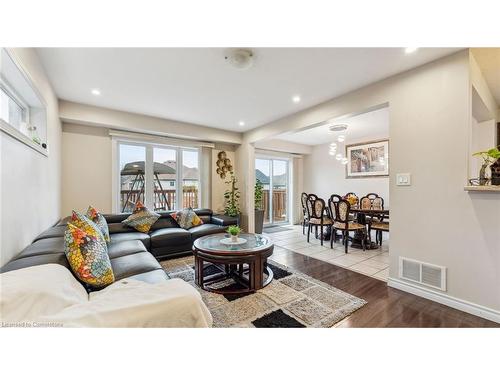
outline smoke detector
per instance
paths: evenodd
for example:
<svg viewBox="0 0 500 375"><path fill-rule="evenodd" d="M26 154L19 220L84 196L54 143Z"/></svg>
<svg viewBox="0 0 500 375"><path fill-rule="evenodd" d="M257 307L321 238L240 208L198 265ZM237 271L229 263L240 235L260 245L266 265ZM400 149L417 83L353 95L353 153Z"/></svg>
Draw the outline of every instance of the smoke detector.
<svg viewBox="0 0 500 375"><path fill-rule="evenodd" d="M347 129L348 125L346 124L334 124L329 127L329 131L333 132L337 132L344 131Z"/></svg>
<svg viewBox="0 0 500 375"><path fill-rule="evenodd" d="M228 51L225 55L225 60L233 67L240 70L244 70L249 68L253 65L254 61L254 55L253 51L246 49L233 49Z"/></svg>

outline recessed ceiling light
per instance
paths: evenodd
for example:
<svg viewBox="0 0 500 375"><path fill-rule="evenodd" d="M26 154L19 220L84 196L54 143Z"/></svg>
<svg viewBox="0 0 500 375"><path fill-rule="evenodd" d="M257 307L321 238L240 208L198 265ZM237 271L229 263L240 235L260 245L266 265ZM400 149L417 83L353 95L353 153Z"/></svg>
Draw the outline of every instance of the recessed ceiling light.
<svg viewBox="0 0 500 375"><path fill-rule="evenodd" d="M292 99L293 102L296 103L300 102L301 100L300 96L296 95L297 96L293 96Z"/></svg>
<svg viewBox="0 0 500 375"><path fill-rule="evenodd" d="M416 47L407 47L406 49L405 47L405 52L406 54L410 54L417 51L419 49Z"/></svg>
<svg viewBox="0 0 500 375"><path fill-rule="evenodd" d="M91 93L96 96L100 96L101 94L100 90L98 89L93 89L92 88Z"/></svg>
<svg viewBox="0 0 500 375"><path fill-rule="evenodd" d="M238 125L239 123L239 126L244 126L245 124L245 122L243 121L239 121Z"/></svg>

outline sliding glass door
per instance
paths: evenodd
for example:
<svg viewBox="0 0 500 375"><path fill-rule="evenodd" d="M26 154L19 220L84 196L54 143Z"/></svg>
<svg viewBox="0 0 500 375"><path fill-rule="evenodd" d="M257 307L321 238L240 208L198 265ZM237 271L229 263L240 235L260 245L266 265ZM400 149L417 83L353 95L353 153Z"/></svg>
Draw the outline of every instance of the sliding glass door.
<svg viewBox="0 0 500 375"><path fill-rule="evenodd" d="M275 224L283 224L289 222L288 202L289 190L289 164L288 160L267 158L256 158L255 166L256 170L256 180L260 180L263 185L264 224L270 225Z"/></svg>
<svg viewBox="0 0 500 375"><path fill-rule="evenodd" d="M147 207L156 211L177 210L188 207L195 208L200 208L200 190L199 149L184 148L143 143L119 142L118 144L119 177L118 206L119 212L131 212L138 200L144 203Z"/></svg>

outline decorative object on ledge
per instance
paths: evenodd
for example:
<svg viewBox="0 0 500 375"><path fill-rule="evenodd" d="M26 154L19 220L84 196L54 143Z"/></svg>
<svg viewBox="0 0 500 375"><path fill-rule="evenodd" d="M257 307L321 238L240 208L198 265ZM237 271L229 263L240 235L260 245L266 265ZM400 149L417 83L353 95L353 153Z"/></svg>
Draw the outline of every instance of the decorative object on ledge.
<svg viewBox="0 0 500 375"><path fill-rule="evenodd" d="M500 150L497 148L492 148L485 151L480 151L473 154L473 156L479 156L483 159L483 163L480 169L478 181L481 186L487 185L489 180L486 176L486 170L488 166L490 166L491 174L491 185L500 185ZM474 178L468 182L472 183L476 180Z"/></svg>
<svg viewBox="0 0 500 375"><path fill-rule="evenodd" d="M230 189L226 190L224 194L225 202L225 207L224 214L231 217L237 217L240 215L240 211L239 202L240 194L239 190L236 186L237 180L233 172L230 172L230 180L225 182L226 184L230 185Z"/></svg>
<svg viewBox="0 0 500 375"><path fill-rule="evenodd" d="M388 158L389 152L389 140L381 140L377 141L346 145L346 155L347 159L346 170L346 178L385 177L389 175L389 162Z"/></svg>
<svg viewBox="0 0 500 375"><path fill-rule="evenodd" d="M227 158L227 155L225 151L220 151L218 154L218 158L216 162L216 167L217 165L216 173L222 178L220 179L225 179L227 174L233 172L233 167L229 158Z"/></svg>

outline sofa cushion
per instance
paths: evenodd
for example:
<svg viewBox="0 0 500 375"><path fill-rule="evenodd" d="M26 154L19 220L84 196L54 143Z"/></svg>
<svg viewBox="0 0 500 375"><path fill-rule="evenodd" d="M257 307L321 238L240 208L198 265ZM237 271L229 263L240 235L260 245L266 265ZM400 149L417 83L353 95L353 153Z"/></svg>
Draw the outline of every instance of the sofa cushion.
<svg viewBox="0 0 500 375"><path fill-rule="evenodd" d="M128 218L122 221L126 225L130 226L143 233L148 233L153 224L160 218L160 215L150 210L139 201L137 201L133 212Z"/></svg>
<svg viewBox="0 0 500 375"><path fill-rule="evenodd" d="M68 224L67 228L69 229L71 224L75 227L92 236L95 236L98 243L105 249L107 248L107 244L103 234L96 224L92 220L88 218L84 215L76 211L72 211L71 221ZM66 237L66 231L65 233L65 239Z"/></svg>
<svg viewBox="0 0 500 375"><path fill-rule="evenodd" d="M213 215L211 221L212 223L217 225L226 227L232 225L238 225L238 218L236 217L227 216L223 215Z"/></svg>
<svg viewBox="0 0 500 375"><path fill-rule="evenodd" d="M180 228L164 228L151 232L151 248L159 248L163 247L174 246L173 247L186 244L191 242L191 234L187 230Z"/></svg>
<svg viewBox="0 0 500 375"><path fill-rule="evenodd" d="M15 259L9 262L1 268L0 272L6 272L18 269L34 266L46 264L59 264L69 269L70 267L64 252L59 252L61 253L46 254L26 257L18 259Z"/></svg>
<svg viewBox="0 0 500 375"><path fill-rule="evenodd" d="M111 263L115 277L115 281L128 277L148 272L155 270L162 269L160 265L153 255L148 252L140 252L138 253L132 254L111 259Z"/></svg>
<svg viewBox="0 0 500 375"><path fill-rule="evenodd" d="M66 225L62 226L55 226L48 229L44 231L35 238L33 242L35 242L39 240L47 238L64 237L64 234L66 229Z"/></svg>
<svg viewBox="0 0 500 375"><path fill-rule="evenodd" d="M35 242L25 248L21 253L17 255L14 259L19 259L33 256L51 254L56 254L60 253L64 254L64 237L54 237L52 238L45 238Z"/></svg>
<svg viewBox="0 0 500 375"><path fill-rule="evenodd" d="M141 252L145 252L147 251L143 243L139 240L129 240L127 241L111 242L108 246L108 255L110 259L133 254Z"/></svg>
<svg viewBox="0 0 500 375"><path fill-rule="evenodd" d="M202 224L202 225L195 227L191 228L188 230L191 234L191 237L192 241L193 241L200 237L207 235L224 232L225 228L214 224Z"/></svg>
<svg viewBox="0 0 500 375"><path fill-rule="evenodd" d="M140 240L144 245L147 249L149 249L151 244L150 237L149 235L144 233L133 231L134 232L118 233L114 233L110 235L111 241L109 246L114 243L126 241L136 240Z"/></svg>
<svg viewBox="0 0 500 375"><path fill-rule="evenodd" d="M107 224L106 220L102 214L93 207L89 206L87 211L86 213L86 217L96 224L96 225L100 230L106 242L108 243L110 242L108 225Z"/></svg>
<svg viewBox="0 0 500 375"><path fill-rule="evenodd" d="M65 253L72 269L77 278L86 284L95 287L104 287L114 282L114 276L107 250L106 242L101 242L99 235L103 236L98 227L90 231L86 231L68 223L68 228L65 234Z"/></svg>
<svg viewBox="0 0 500 375"><path fill-rule="evenodd" d="M185 229L189 229L203 224L203 222L194 211L191 207L186 209L171 214L171 215L181 228Z"/></svg>
<svg viewBox="0 0 500 375"><path fill-rule="evenodd" d="M158 283L163 281L169 279L168 275L166 273L163 269L159 269L151 271L142 273L130 277L130 278L142 281L149 283Z"/></svg>

